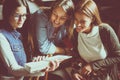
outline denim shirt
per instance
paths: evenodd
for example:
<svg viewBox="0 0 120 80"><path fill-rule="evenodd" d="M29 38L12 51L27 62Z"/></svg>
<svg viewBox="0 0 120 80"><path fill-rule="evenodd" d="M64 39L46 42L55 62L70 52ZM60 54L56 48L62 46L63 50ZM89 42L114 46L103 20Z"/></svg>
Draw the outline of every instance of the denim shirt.
<svg viewBox="0 0 120 80"><path fill-rule="evenodd" d="M34 49L38 49L35 51L39 51L35 53L37 53L41 52L43 54L54 54L55 52L56 46L60 46L58 47L64 46L63 40L64 36L65 38L67 34L66 27L65 25L62 25L59 30L56 34L55 37L53 33L54 33L54 29L55 29L52 24L50 20L49 19L48 15L44 12L40 10L37 11L37 12L32 15L31 22L32 25L35 30L35 39L34 41L36 45L35 44L36 48Z"/></svg>
<svg viewBox="0 0 120 80"><path fill-rule="evenodd" d="M15 30L10 31L4 30L1 31L8 41L11 47L11 51L12 50L16 60L19 65L24 66L24 65L26 62L26 54L25 54L22 42L20 38L21 36L21 34Z"/></svg>

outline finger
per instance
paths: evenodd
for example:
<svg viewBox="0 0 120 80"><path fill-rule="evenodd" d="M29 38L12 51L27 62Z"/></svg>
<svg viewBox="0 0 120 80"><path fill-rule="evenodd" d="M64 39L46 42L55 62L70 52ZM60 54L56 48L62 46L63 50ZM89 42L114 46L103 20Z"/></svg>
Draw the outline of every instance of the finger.
<svg viewBox="0 0 120 80"><path fill-rule="evenodd" d="M36 57L33 57L33 58L32 62L36 62Z"/></svg>
<svg viewBox="0 0 120 80"><path fill-rule="evenodd" d="M45 73L46 72L50 71L50 67L48 67L45 69Z"/></svg>
<svg viewBox="0 0 120 80"><path fill-rule="evenodd" d="M86 68L85 66L84 68L82 68L81 74L86 75L88 75L89 72Z"/></svg>
<svg viewBox="0 0 120 80"><path fill-rule="evenodd" d="M44 60L45 58L45 56L38 56L38 61Z"/></svg>
<svg viewBox="0 0 120 80"><path fill-rule="evenodd" d="M59 67L60 63L58 60L54 60L56 61L51 61L51 66L53 67L52 70L54 70Z"/></svg>
<svg viewBox="0 0 120 80"><path fill-rule="evenodd" d="M50 56L48 55L45 57L48 58Z"/></svg>
<svg viewBox="0 0 120 80"><path fill-rule="evenodd" d="M92 72L88 71L87 75L91 75L89 74Z"/></svg>
<svg viewBox="0 0 120 80"><path fill-rule="evenodd" d="M56 63L54 61L50 61L50 69L53 70L55 69Z"/></svg>
<svg viewBox="0 0 120 80"><path fill-rule="evenodd" d="M78 74L74 74L75 79L78 80L82 80L84 78L82 76Z"/></svg>
<svg viewBox="0 0 120 80"><path fill-rule="evenodd" d="M42 56L42 60L43 60L47 57L44 56Z"/></svg>
<svg viewBox="0 0 120 80"><path fill-rule="evenodd" d="M60 62L58 60L53 61L55 62L55 70L58 66L59 68Z"/></svg>
<svg viewBox="0 0 120 80"><path fill-rule="evenodd" d="M86 76L90 75L91 72L90 71L86 71L84 74L84 75L88 75Z"/></svg>
<svg viewBox="0 0 120 80"><path fill-rule="evenodd" d="M44 60L45 56L41 56L40 59L43 60Z"/></svg>
<svg viewBox="0 0 120 80"><path fill-rule="evenodd" d="M78 75L78 76L80 80L84 78L80 75Z"/></svg>
<svg viewBox="0 0 120 80"><path fill-rule="evenodd" d="M37 63L39 60L39 56L37 56L36 61Z"/></svg>
<svg viewBox="0 0 120 80"><path fill-rule="evenodd" d="M38 61L41 61L42 60L42 56L38 56Z"/></svg>
<svg viewBox="0 0 120 80"><path fill-rule="evenodd" d="M41 61L41 56L37 56L38 61Z"/></svg>
<svg viewBox="0 0 120 80"><path fill-rule="evenodd" d="M84 75L87 75L88 71L86 71L85 70Z"/></svg>

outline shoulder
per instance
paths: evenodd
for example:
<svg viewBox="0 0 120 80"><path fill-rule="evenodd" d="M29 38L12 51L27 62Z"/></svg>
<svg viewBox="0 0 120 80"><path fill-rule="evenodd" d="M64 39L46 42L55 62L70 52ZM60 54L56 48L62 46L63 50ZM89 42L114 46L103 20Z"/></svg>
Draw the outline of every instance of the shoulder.
<svg viewBox="0 0 120 80"><path fill-rule="evenodd" d="M101 31L102 30L107 30L108 31L113 30L111 26L110 25L106 23L103 23L99 25Z"/></svg>
<svg viewBox="0 0 120 80"><path fill-rule="evenodd" d="M44 11L43 10L39 10L37 11L33 14L33 15L37 17L37 18L41 17L42 18L47 18L48 17Z"/></svg>
<svg viewBox="0 0 120 80"><path fill-rule="evenodd" d="M115 33L114 29L108 24L104 23L103 23L99 25L100 30L100 34L101 33L107 34L105 33L110 34Z"/></svg>
<svg viewBox="0 0 120 80"><path fill-rule="evenodd" d="M0 30L0 42L6 41L7 40L3 34L3 32L2 34Z"/></svg>
<svg viewBox="0 0 120 80"><path fill-rule="evenodd" d="M10 44L9 43L5 36L4 37L3 33L0 32L0 45L1 49L4 48L8 48Z"/></svg>
<svg viewBox="0 0 120 80"><path fill-rule="evenodd" d="M36 23L36 22L41 23L45 23L49 20L48 17L44 12L44 11L39 10L37 11L33 14L31 16L31 20Z"/></svg>

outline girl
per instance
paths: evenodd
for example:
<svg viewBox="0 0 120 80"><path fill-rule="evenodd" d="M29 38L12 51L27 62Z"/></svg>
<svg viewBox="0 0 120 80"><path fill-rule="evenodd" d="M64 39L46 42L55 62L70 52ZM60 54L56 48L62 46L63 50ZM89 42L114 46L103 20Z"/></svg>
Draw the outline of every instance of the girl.
<svg viewBox="0 0 120 80"><path fill-rule="evenodd" d="M74 28L71 29L71 35L73 31L73 33L72 38L74 42L73 44L75 53L77 53L76 56L79 60L78 61L75 57L75 62L79 62L73 64L73 69L72 74L74 78L74 79L79 80L119 80L118 77L118 72L117 63L119 63L120 61L120 48L119 41L114 31L108 24L102 23L101 18L100 18L97 6L93 0L80 0L75 7L74 18L74 24L75 22ZM76 64L78 65L75 65Z"/></svg>
<svg viewBox="0 0 120 80"><path fill-rule="evenodd" d="M28 41L31 45L31 43L34 44L30 46L33 47L28 50L32 49L33 53L38 53L34 56L39 55L47 55L62 54L66 54L70 52L70 49L66 48L64 42L63 44L63 40L67 35L67 30L71 23L74 6L72 0L58 0L54 2L50 10L42 10L35 7L40 7L37 1L38 0L35 0L34 12L33 11L32 6L30 0L29 2L29 6L31 14L32 12L31 16L29 24L31 24L28 27L31 25L33 27L29 28L28 39ZM64 80L69 80L68 76L65 72L64 70L65 68L61 65L64 68L60 68L56 71L55 71L51 73L61 76ZM63 79L60 78L58 79L61 80ZM27 55L30 56L30 54ZM58 80L57 77L56 80ZM36 12L35 10L36 8Z"/></svg>
<svg viewBox="0 0 120 80"><path fill-rule="evenodd" d="M42 76L43 74L44 73L40 70L37 70L39 71L29 73L25 68L24 66L26 62L26 55L24 51L24 48L22 42L22 38L21 34L17 31L17 29L22 27L27 17L28 10L28 6L27 5L26 0L5 0L3 7L3 16L4 26L0 31L0 80L23 80L24 76L34 76L38 75ZM49 65L47 66L52 68L49 70L53 70L58 67L59 63L60 62L52 61L54 62L50 62L48 63L52 63L53 66ZM47 71L49 71L48 69Z"/></svg>

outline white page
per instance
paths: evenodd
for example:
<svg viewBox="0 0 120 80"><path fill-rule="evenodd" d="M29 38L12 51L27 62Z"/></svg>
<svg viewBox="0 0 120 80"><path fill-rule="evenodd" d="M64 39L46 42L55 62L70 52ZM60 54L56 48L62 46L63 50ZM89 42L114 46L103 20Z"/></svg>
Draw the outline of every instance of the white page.
<svg viewBox="0 0 120 80"><path fill-rule="evenodd" d="M72 56L61 55L57 55L55 56L49 57L41 61L37 62L30 62L25 64L25 67L28 72L32 73L36 71L40 71L44 69L46 69L47 66L49 66L49 63L52 59L52 61L57 60L61 62L67 59L72 58Z"/></svg>

